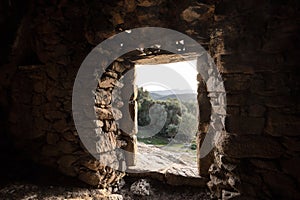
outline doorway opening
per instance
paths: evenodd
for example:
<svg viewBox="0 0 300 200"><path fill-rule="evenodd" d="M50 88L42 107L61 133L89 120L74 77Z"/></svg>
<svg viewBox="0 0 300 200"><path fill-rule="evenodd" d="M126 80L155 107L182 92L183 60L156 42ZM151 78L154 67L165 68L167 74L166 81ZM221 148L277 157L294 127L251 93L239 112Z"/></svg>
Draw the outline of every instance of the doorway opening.
<svg viewBox="0 0 300 200"><path fill-rule="evenodd" d="M199 120L197 93L198 84L197 79L198 72L196 66L198 61L194 60L162 64L136 64L135 67L136 78L135 83L138 88L137 102L138 108L137 118L138 122L138 127L137 138L138 144L137 161L135 166L130 167L131 170L135 170L147 172L168 172L177 175L182 173L186 177L198 177L196 135L198 130Z"/></svg>

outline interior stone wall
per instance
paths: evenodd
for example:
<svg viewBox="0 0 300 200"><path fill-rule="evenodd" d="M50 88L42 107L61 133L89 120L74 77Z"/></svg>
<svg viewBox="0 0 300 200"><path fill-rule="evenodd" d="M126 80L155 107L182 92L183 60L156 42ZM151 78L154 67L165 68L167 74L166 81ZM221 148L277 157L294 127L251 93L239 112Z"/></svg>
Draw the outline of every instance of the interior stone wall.
<svg viewBox="0 0 300 200"><path fill-rule="evenodd" d="M80 64L93 47L109 37L123 30L137 27L154 26L170 28L187 34L204 46L209 51L222 75L227 93L227 115L224 133L216 141L217 147L201 170L211 178L208 185L215 197L225 199L237 197L246 199L299 198L299 171L297 167L299 162L299 85L297 69L299 54L299 4L296 0L280 1L231 1L227 0L187 1L170 1L166 0L144 1L127 0L123 1L30 1L23 17L18 23L14 43L5 47L11 51L10 63L1 66L1 106L9 115L9 122L2 122L14 139L16 147L27 152L30 157L38 162L51 166L70 176L75 176L91 185L105 187L118 181L124 174L108 168L103 167L86 151L79 141L73 122L71 108L72 87ZM112 119L104 118L99 121L98 125L112 134L113 140L122 144L122 140L133 141L134 138L119 137ZM202 115L200 129L204 134L209 118ZM198 98L207 96L204 85L199 85ZM200 112L207 108L207 102L199 102ZM118 76L113 70L102 78ZM99 88L99 95L105 94L106 88ZM97 105L107 106L109 98ZM211 157L214 163L209 167ZM197 78L201 84L201 77Z"/></svg>
<svg viewBox="0 0 300 200"><path fill-rule="evenodd" d="M213 6L195 2L189 3L178 1L172 10L167 9L172 2L166 1L142 1L138 2L132 1L112 1L108 2L88 1L53 1L49 2L37 1L28 2L28 6L15 34L15 39L11 49L11 61L8 65L2 66L2 71L9 70L9 79L4 89L9 92L8 101L9 115L7 125L16 147L24 152L35 161L58 169L67 175L74 176L92 185L104 187L118 180L124 174L108 169L103 169L93 157L87 153L80 141L74 125L72 114L72 88L78 70L83 60L93 47L109 37L125 29L146 26L154 26L174 28L179 24L178 29L191 35L204 45L208 46L209 36L208 31L209 23L213 18ZM110 139L114 142L120 133L116 130L116 125L110 117L106 119L99 115L100 120L98 124L106 133L113 132ZM121 138L127 142L126 148L134 152L136 147L134 142L135 138L121 133ZM115 69L106 73L103 82L108 77L119 76L122 72ZM123 90L134 90L132 85L126 83ZM127 156L128 165L135 163L131 153L131 158ZM201 20L197 20L197 12L203 14ZM99 96L107 89L99 87ZM131 101L132 97L123 96L123 100ZM107 113L98 103L100 107L95 109ZM125 111L120 108L121 114L126 115ZM103 178L106 173L110 174Z"/></svg>
<svg viewBox="0 0 300 200"><path fill-rule="evenodd" d="M225 199L241 194L238 198L253 199L299 199L299 155L299 94L299 73L297 73L299 52L299 1L242 1L234 2L225 0L217 4L215 11L215 23L216 28L212 33L210 50L222 74L227 95L227 115L225 125L226 130L217 141L217 147L214 153L214 163L209 170L211 180L208 184L210 188L217 197Z"/></svg>

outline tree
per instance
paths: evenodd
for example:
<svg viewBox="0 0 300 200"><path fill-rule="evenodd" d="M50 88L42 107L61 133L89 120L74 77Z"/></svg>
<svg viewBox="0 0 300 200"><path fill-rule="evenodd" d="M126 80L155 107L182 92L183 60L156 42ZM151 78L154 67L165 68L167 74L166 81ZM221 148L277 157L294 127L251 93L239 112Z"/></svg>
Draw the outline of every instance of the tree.
<svg viewBox="0 0 300 200"><path fill-rule="evenodd" d="M182 117L182 121L179 128L179 131L178 131L182 138L183 139L188 141L186 142L188 142L194 138L197 132L198 128L198 123L197 119L193 114L186 112L185 112Z"/></svg>
<svg viewBox="0 0 300 200"><path fill-rule="evenodd" d="M191 102L187 102L181 103L178 99L156 100L152 99L149 92L145 90L142 87L138 89L138 95L137 99L138 103L138 125L143 127L148 125L162 128L159 130L150 127L150 131L153 130L160 136L165 137L172 138L179 134L181 138L188 139L192 139L197 131L197 119L196 112L198 108L196 103ZM147 135L153 135L153 133L149 133L149 130L140 130ZM168 115L167 116L164 122L165 117L164 114ZM148 115L150 111L151 117Z"/></svg>

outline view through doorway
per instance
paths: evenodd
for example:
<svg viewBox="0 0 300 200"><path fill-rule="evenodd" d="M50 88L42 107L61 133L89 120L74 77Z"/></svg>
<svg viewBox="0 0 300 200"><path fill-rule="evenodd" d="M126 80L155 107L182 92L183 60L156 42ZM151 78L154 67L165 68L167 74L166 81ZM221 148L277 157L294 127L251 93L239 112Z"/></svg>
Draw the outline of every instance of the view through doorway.
<svg viewBox="0 0 300 200"><path fill-rule="evenodd" d="M137 132L138 146L137 165L130 168L150 172L154 171L163 172L170 170L174 170L184 175L193 177L198 176L197 163L197 152L196 135L198 128L198 111L197 92L198 84L197 80L196 60L180 62L166 64L146 65L135 65L136 77L136 84L138 88L138 95L137 99L138 107L138 134Z"/></svg>

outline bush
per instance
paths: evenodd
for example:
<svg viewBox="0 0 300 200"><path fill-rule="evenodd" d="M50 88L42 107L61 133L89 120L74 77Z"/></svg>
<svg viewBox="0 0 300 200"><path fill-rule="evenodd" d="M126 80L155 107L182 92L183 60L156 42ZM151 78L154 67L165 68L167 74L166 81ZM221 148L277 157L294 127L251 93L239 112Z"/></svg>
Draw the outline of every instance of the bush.
<svg viewBox="0 0 300 200"><path fill-rule="evenodd" d="M194 114L197 107L194 102L194 106L191 102L183 103L187 105L180 104L182 103L177 99L157 100L152 99L148 91L144 90L143 88L139 88L137 100L138 104L138 126L146 126L150 124L150 123L158 127L162 127L160 131L158 132L157 136L161 137L174 138L178 134L178 138L182 136L182 139L187 140L192 139L197 131L197 119ZM160 124L164 122L165 115L163 115L163 111L161 109L165 111L167 116L165 124ZM149 113L150 108L152 109L151 114L152 119L150 118ZM161 105L156 108L152 106L156 105ZM148 133L143 135L149 135Z"/></svg>
<svg viewBox="0 0 300 200"><path fill-rule="evenodd" d="M197 149L197 144L193 143L192 143L190 147L190 149L195 150Z"/></svg>

